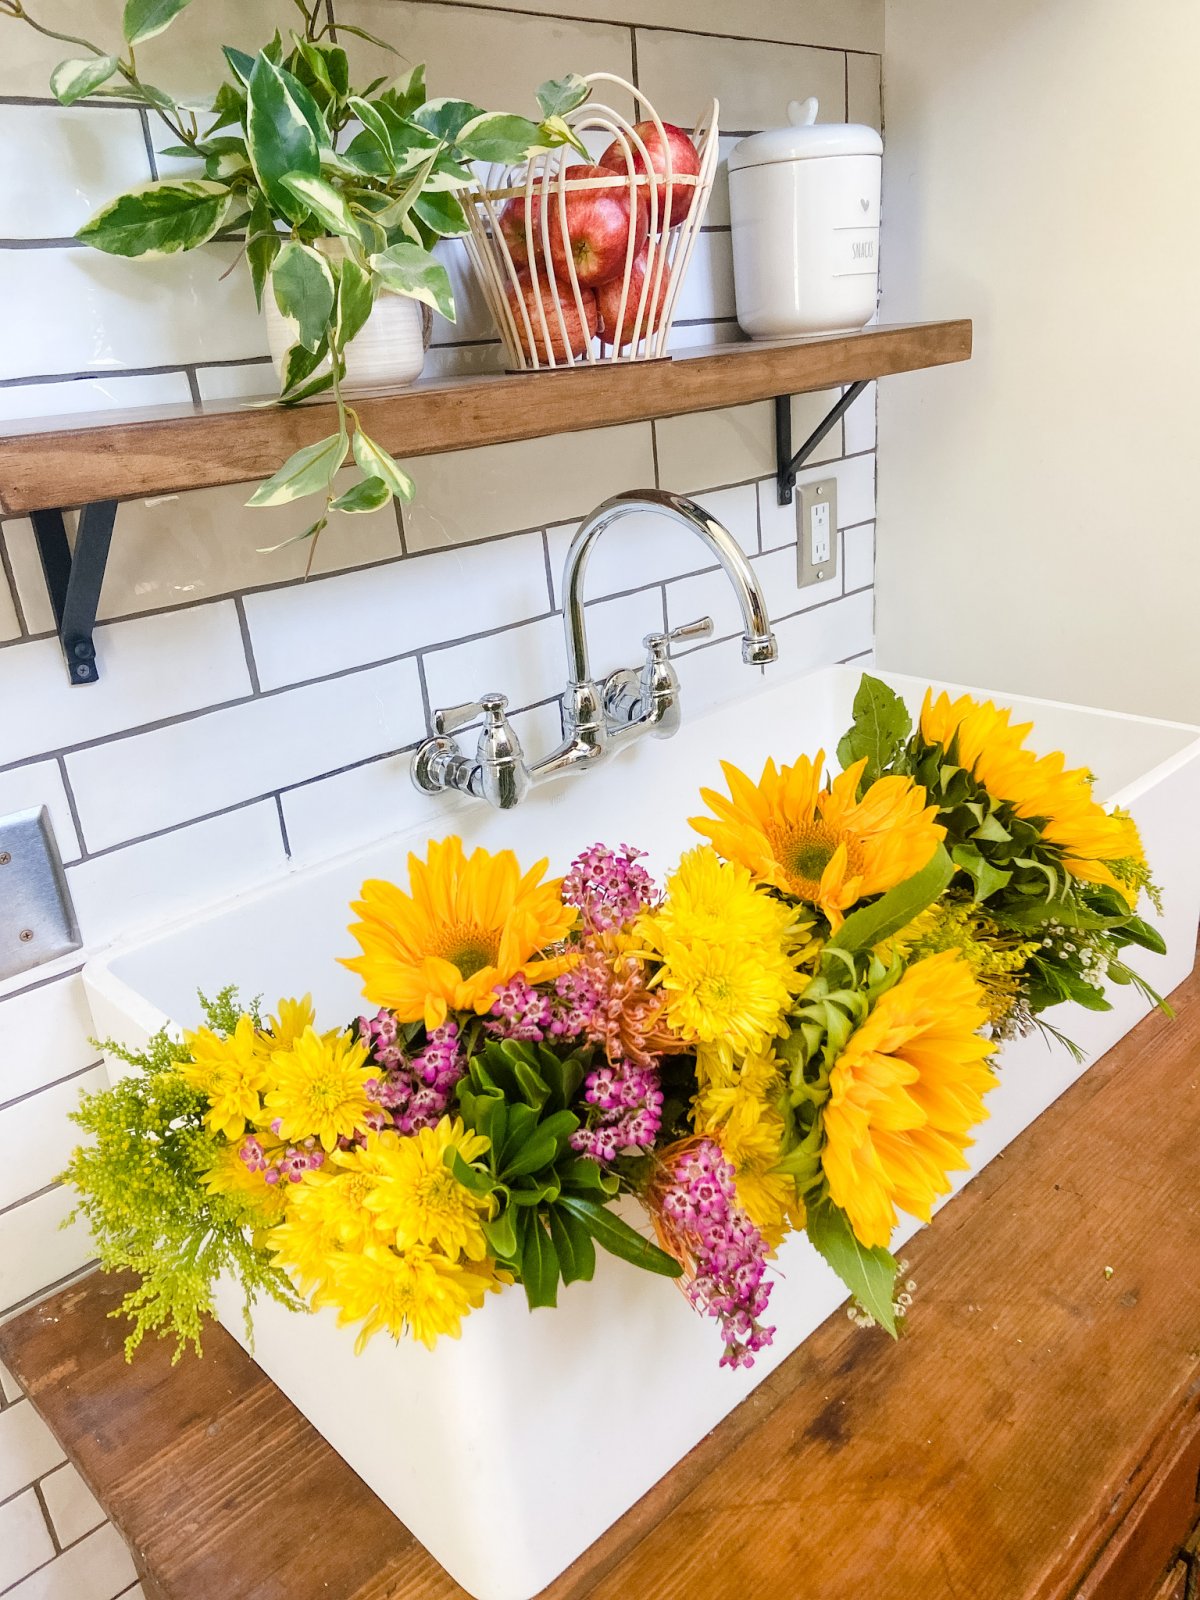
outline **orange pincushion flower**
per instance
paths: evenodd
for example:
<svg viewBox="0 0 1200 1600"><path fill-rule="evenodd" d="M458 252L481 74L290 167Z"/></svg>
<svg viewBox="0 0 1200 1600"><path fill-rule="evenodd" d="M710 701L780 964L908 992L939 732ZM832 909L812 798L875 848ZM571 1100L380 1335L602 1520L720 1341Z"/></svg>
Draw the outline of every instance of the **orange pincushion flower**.
<svg viewBox="0 0 1200 1600"><path fill-rule="evenodd" d="M757 785L730 763L722 763L731 798L705 788L701 795L716 817L691 818L691 827L708 836L721 856L745 865L757 880L822 909L836 931L849 908L862 899L885 891L913 876L927 864L945 834L923 788L906 777L894 776L877 779L859 800L856 793L866 762L860 759L823 789L824 751L813 762L803 756L793 765L779 768L769 759Z"/></svg>
<svg viewBox="0 0 1200 1600"><path fill-rule="evenodd" d="M514 853L506 850L493 855L479 848L466 858L458 836L429 844L426 861L409 856L411 894L381 880L368 881L353 908L362 920L349 928L364 953L342 963L362 976L365 996L375 1004L391 1008L402 1022L423 1020L430 1030L443 1024L450 1009L486 1014L493 1002L495 988L522 972L531 984L552 978L571 966L577 957L564 954L545 959L541 953L567 936L576 921L577 911L561 902L560 879L540 882L548 864L544 859L522 876Z"/></svg>

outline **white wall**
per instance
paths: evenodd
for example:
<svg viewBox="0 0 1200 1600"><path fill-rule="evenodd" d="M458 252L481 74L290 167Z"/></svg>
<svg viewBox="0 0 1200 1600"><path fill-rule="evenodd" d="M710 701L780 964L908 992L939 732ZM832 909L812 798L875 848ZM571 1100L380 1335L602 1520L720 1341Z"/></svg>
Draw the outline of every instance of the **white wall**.
<svg viewBox="0 0 1200 1600"><path fill-rule="evenodd" d="M1200 405L1195 373L1200 349L1200 131L1194 75L1200 54L1200 6L1185 0L888 0L885 59L885 235L883 320L973 316L976 354L971 364L881 384L878 658L887 667L1183 720L1200 721L1200 518L1195 501Z"/></svg>
<svg viewBox="0 0 1200 1600"><path fill-rule="evenodd" d="M303 550L256 553L304 527L306 506L249 513L240 487L120 506L97 640L101 682L85 689L68 686L27 518L0 523L0 814L42 803L50 806L88 949L415 821L421 802L408 781L409 752L425 730L427 706L464 700L494 685L510 692L526 746L536 757L559 738L555 698L564 681L558 577L574 523L611 492L653 484L696 494L729 526L757 569L782 643L776 678L870 652L873 608L874 393L866 394L822 447L815 475L837 474L844 557L836 580L797 591L794 514L775 503L771 404L418 460L415 504L354 519L322 541L316 578L302 583ZM115 103L54 107L45 81L64 49L0 18L0 418L263 392L270 382L263 331L243 276L220 280L231 246L157 264L118 261L70 246L70 234L113 189L150 176L142 116ZM715 93L728 135L774 124L796 94L820 93L826 118L878 121L882 0L747 0L733 28L722 0L629 7L620 0L565 0L535 16L524 5L338 0L336 9L430 63L430 83L498 107L522 109L541 78L603 67L637 78L664 116L687 124ZM56 1182L75 1137L66 1111L99 1077L78 975L83 954L0 984L0 1317L80 1271L92 1252L81 1228L58 1229L72 1199ZM124 1547L11 1379L0 1370L0 1590L8 1600L103 1600L138 1591ZM622 529L589 567L590 621L598 671L636 661L643 632L692 619L713 600L704 549L661 523ZM177 93L201 93L221 41L247 46L294 18L289 0L200 0L145 53L147 76ZM680 344L735 337L727 198L716 192L681 305ZM718 594L718 639L682 661L686 716L763 682L739 661L740 620ZM440 327L431 363L437 370L487 359L489 331L470 295L462 322ZM120 0L44 0L39 14L69 30L116 28ZM798 400L795 429L802 438L835 397ZM613 22L632 11L652 14L635 28Z"/></svg>

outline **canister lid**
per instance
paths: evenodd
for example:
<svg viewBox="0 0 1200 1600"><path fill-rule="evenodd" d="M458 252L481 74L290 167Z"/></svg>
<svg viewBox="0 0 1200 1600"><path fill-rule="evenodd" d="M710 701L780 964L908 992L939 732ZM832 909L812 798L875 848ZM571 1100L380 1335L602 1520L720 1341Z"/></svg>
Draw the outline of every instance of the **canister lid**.
<svg viewBox="0 0 1200 1600"><path fill-rule="evenodd" d="M814 97L804 101L794 101L788 106L789 126L752 135L740 141L729 154L728 167L731 172L748 167L813 158L872 155L882 155L883 143L878 131L866 125L834 123L817 124L818 102Z"/></svg>

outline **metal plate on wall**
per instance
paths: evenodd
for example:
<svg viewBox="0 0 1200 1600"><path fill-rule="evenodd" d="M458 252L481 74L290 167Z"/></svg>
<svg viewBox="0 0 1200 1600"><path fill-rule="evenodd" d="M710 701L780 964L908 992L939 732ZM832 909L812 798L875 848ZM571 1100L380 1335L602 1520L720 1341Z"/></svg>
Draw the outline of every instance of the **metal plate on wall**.
<svg viewBox="0 0 1200 1600"><path fill-rule="evenodd" d="M41 807L0 818L0 980L10 978L81 947L81 941L48 811Z"/></svg>

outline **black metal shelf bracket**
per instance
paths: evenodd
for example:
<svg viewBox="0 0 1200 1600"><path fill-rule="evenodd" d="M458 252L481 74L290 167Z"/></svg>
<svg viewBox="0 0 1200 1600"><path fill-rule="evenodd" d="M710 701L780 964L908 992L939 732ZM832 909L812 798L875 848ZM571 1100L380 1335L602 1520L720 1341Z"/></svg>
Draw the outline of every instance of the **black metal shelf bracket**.
<svg viewBox="0 0 1200 1600"><path fill-rule="evenodd" d="M71 683L78 686L99 681L93 633L118 502L100 501L82 507L73 549L68 541L62 509L45 509L31 514L39 554Z"/></svg>
<svg viewBox="0 0 1200 1600"><path fill-rule="evenodd" d="M794 454L792 450L791 397L786 395L775 397L775 419L778 502L782 506L792 502L798 472L817 447L839 422L872 380L864 379L851 384L828 414Z"/></svg>

